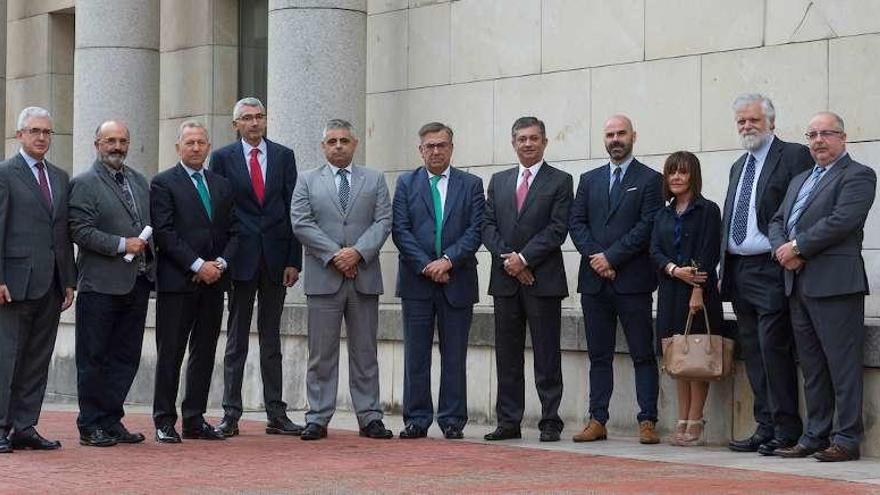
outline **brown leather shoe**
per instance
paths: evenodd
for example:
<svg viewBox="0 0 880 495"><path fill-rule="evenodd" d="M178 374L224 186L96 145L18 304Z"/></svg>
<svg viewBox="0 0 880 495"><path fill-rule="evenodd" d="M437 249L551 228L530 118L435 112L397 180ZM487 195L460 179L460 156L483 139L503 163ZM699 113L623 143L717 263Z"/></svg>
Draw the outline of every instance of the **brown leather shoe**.
<svg viewBox="0 0 880 495"><path fill-rule="evenodd" d="M860 456L858 450L854 452L850 451L838 444L832 444L831 446L824 450L814 453L812 457L821 462L841 462L858 460Z"/></svg>
<svg viewBox="0 0 880 495"><path fill-rule="evenodd" d="M572 439L575 442L590 442L600 440L607 440L607 431L604 425L593 419L591 419L582 432L574 435Z"/></svg>
<svg viewBox="0 0 880 495"><path fill-rule="evenodd" d="M779 448L774 450L774 455L783 458L804 458L825 449L808 447L799 443L791 447L785 448Z"/></svg>
<svg viewBox="0 0 880 495"><path fill-rule="evenodd" d="M660 443L660 439L655 429L655 421L645 420L639 423L639 442L642 444L656 444Z"/></svg>

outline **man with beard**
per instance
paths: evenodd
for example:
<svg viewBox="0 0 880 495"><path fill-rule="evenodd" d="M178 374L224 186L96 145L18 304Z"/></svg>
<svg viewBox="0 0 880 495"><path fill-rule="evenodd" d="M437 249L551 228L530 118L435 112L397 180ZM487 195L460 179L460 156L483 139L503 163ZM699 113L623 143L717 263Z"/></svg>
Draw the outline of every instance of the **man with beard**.
<svg viewBox="0 0 880 495"><path fill-rule="evenodd" d="M618 317L622 324L635 370L636 395L640 409L637 415L640 443L653 444L660 442L655 427L657 419L658 379L651 309L653 292L657 286L657 275L648 253L654 215L663 204L661 190L662 176L633 158L632 151L636 136L631 120L623 115L613 115L604 125L604 144L610 156L610 163L582 174L570 216L570 235L581 256L578 286L583 310L590 367L589 422L582 431L573 437L574 442L586 442L607 439L605 423L610 419L608 410L613 386L613 361Z"/></svg>
<svg viewBox="0 0 880 495"><path fill-rule="evenodd" d="M123 443L138 443L144 440L144 434L129 432L121 422L124 413L123 404L139 366L149 295L155 280L152 244L137 237L144 227L150 224L149 185L143 175L124 163L130 143L129 130L123 122L106 121L97 128L94 141L97 157L91 168L71 180L70 194L70 236L79 248L77 257L79 294L76 305L76 353L78 397L80 413L77 420L81 445L102 447ZM135 255L132 261L124 259L127 254Z"/></svg>
<svg viewBox="0 0 880 495"><path fill-rule="evenodd" d="M770 99L761 94L744 94L735 99L733 107L740 144L747 151L732 165L722 221L722 245L719 277L722 296L725 300L731 300L737 317L737 337L754 397L753 414L758 425L756 431L749 438L730 441L729 448L734 451L773 455L775 448L794 446L801 433L802 423L799 415L797 374L793 354L793 340L783 282L783 268L772 259L770 242L768 238L768 223L777 210L793 177L811 166L812 160L806 146L784 142L774 135L775 109Z"/></svg>

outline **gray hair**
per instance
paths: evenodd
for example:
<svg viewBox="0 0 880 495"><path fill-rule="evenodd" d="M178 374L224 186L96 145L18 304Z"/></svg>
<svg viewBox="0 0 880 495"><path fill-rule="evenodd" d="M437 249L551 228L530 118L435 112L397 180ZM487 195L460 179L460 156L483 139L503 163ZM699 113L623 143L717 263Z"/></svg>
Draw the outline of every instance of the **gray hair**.
<svg viewBox="0 0 880 495"><path fill-rule="evenodd" d="M845 132L845 127L844 122L841 116L834 112L830 111L822 111L815 114L813 118L824 115L824 116L828 116L834 119L836 126L840 132Z"/></svg>
<svg viewBox="0 0 880 495"><path fill-rule="evenodd" d="M748 105L756 103L760 103L767 122L772 126L775 124L775 108L769 97L759 93L747 93L736 97L732 105L733 110L737 111Z"/></svg>
<svg viewBox="0 0 880 495"><path fill-rule="evenodd" d="M204 133L207 141L210 142L210 138L208 130L205 124L201 122L194 120L187 120L180 124L177 136L177 140L180 141L185 130L191 128L201 129Z"/></svg>
<svg viewBox="0 0 880 495"><path fill-rule="evenodd" d="M540 130L541 136L546 138L546 130L544 122L537 118L532 116L525 116L517 119L512 126L511 131L511 136L515 138L518 131L527 128L537 126Z"/></svg>
<svg viewBox="0 0 880 495"><path fill-rule="evenodd" d="M23 130L27 121L31 118L45 118L51 121L53 120L49 111L41 107L31 106L23 109L18 116L16 130L19 131Z"/></svg>
<svg viewBox="0 0 880 495"><path fill-rule="evenodd" d="M252 107L258 107L261 112L265 114L265 107L261 101L257 98L253 97L246 97L237 101L234 106L233 111L233 120L238 120L241 116L243 109L243 107L247 106Z"/></svg>
<svg viewBox="0 0 880 495"><path fill-rule="evenodd" d="M336 129L341 129L346 130L354 137L353 127L351 123L345 120L341 119L331 119L326 123L322 132L322 140L326 138L328 131Z"/></svg>

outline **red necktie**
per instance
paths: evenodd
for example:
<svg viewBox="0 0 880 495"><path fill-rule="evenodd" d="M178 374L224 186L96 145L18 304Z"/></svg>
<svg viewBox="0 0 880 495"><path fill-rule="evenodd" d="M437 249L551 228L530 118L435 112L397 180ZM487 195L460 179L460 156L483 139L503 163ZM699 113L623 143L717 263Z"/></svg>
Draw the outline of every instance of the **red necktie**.
<svg viewBox="0 0 880 495"><path fill-rule="evenodd" d="M52 197L47 178L45 171L45 164L41 161L34 164L37 168L38 172L38 180L40 188L45 200L49 206L51 211L53 204Z"/></svg>
<svg viewBox="0 0 880 495"><path fill-rule="evenodd" d="M529 169L524 169L522 176L522 180L519 186L516 191L516 199L517 209L519 213L522 209L528 192L529 186L529 180L531 173Z"/></svg>
<svg viewBox="0 0 880 495"><path fill-rule="evenodd" d="M264 198L264 181L262 172L258 158L260 151L258 148L252 148L250 154L250 175L255 194L260 204L262 205Z"/></svg>

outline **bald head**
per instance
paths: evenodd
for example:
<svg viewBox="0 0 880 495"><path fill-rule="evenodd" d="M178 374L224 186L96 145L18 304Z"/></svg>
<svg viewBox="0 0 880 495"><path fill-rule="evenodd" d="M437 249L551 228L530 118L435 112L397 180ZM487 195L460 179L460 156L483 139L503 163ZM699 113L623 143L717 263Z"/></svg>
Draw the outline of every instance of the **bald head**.
<svg viewBox="0 0 880 495"><path fill-rule="evenodd" d="M816 163L823 167L832 163L845 153L846 147L846 137L843 120L839 115L833 112L825 111L816 113L810 121L805 133L807 137L810 151Z"/></svg>
<svg viewBox="0 0 880 495"><path fill-rule="evenodd" d="M622 114L615 114L608 119L605 124L603 130L603 138L606 150L612 162L618 164L624 162L632 155L632 151L636 136L632 122L628 117Z"/></svg>
<svg viewBox="0 0 880 495"><path fill-rule="evenodd" d="M99 125L96 130L94 142L98 159L113 169L118 170L123 166L126 157L130 142L130 137L127 125L123 121L109 120Z"/></svg>

